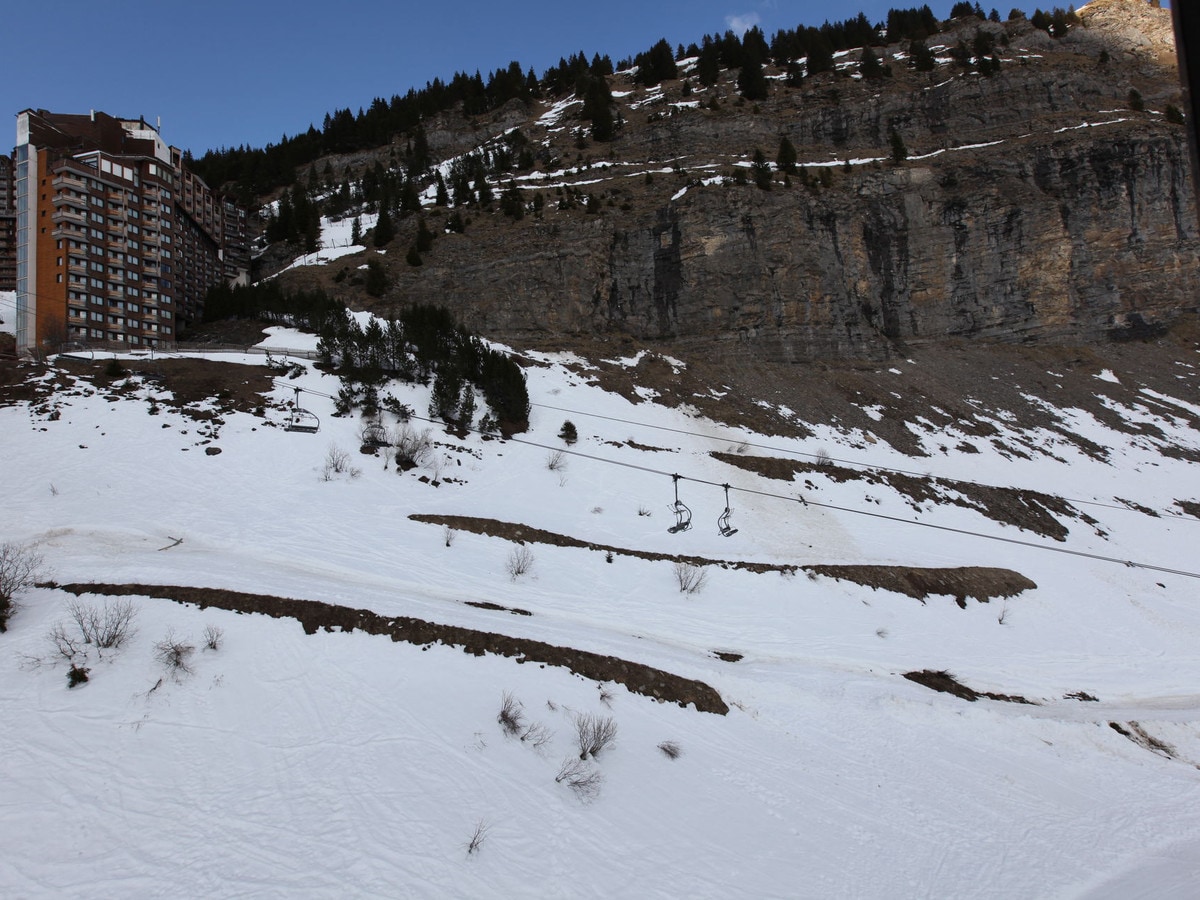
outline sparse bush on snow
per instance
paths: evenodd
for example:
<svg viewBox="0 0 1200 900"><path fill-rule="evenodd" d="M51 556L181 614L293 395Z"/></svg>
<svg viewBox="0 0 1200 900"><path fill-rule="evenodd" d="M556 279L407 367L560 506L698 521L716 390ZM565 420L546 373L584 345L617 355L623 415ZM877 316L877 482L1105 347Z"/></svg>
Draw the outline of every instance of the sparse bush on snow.
<svg viewBox="0 0 1200 900"><path fill-rule="evenodd" d="M586 760L589 756L594 758L606 747L614 742L617 732L617 725L612 717L604 717L591 714L580 714L575 717L575 723L578 747L580 751L579 760Z"/></svg>
<svg viewBox="0 0 1200 900"><path fill-rule="evenodd" d="M70 601L67 606L68 614L76 626L79 636L85 645L94 645L99 652L108 649L120 649L136 632L134 625L137 611L131 600L105 600L100 605L89 604L77 598Z"/></svg>
<svg viewBox="0 0 1200 900"><path fill-rule="evenodd" d="M524 721L524 715L521 704L511 693L506 691L502 696L502 705L497 720L507 735L514 736L522 732Z"/></svg>
<svg viewBox="0 0 1200 900"><path fill-rule="evenodd" d="M598 794L603 781L603 775L599 770L580 759L569 757L563 761L555 779L557 783L566 783L580 799L586 802L595 798Z"/></svg>
<svg viewBox="0 0 1200 900"><path fill-rule="evenodd" d="M219 627L210 624L205 627L203 634L204 645L207 649L215 651L219 649L223 641L224 635L223 629Z"/></svg>
<svg viewBox="0 0 1200 900"><path fill-rule="evenodd" d="M154 645L155 659L167 669L171 674L177 676L193 673L190 661L196 650L195 646L176 638L173 632L169 631L165 637Z"/></svg>
<svg viewBox="0 0 1200 900"><path fill-rule="evenodd" d="M707 582L707 573L702 567L683 562L675 562L673 570L680 592L690 595L701 591Z"/></svg>
<svg viewBox="0 0 1200 900"><path fill-rule="evenodd" d="M513 581L531 570L534 560L533 552L525 545L519 545L511 551L506 563L507 571Z"/></svg>
<svg viewBox="0 0 1200 900"><path fill-rule="evenodd" d="M348 452L334 445L329 446L322 471L322 480L327 482L332 480L335 475L346 474L353 478L357 477L361 474L361 470L350 465L350 456Z"/></svg>
<svg viewBox="0 0 1200 900"><path fill-rule="evenodd" d="M393 441L398 471L408 470L424 464L429 458L433 449L433 441L429 430L418 431L405 422L394 432Z"/></svg>
<svg viewBox="0 0 1200 900"><path fill-rule="evenodd" d="M31 587L35 582L44 578L44 558L33 546L7 542L0 545L0 633L7 631L7 622L17 605L14 598L17 593Z"/></svg>
<svg viewBox="0 0 1200 900"><path fill-rule="evenodd" d="M527 725L521 735L521 741L528 744L536 749L539 749L548 743L552 739L553 735L547 727L540 723L535 722Z"/></svg>
<svg viewBox="0 0 1200 900"><path fill-rule="evenodd" d="M471 836L466 845L468 855L472 855L479 852L491 827L481 818L477 823Z"/></svg>
<svg viewBox="0 0 1200 900"><path fill-rule="evenodd" d="M679 744L674 741L664 741L658 745L658 749L671 759L676 759L682 755L682 750Z"/></svg>

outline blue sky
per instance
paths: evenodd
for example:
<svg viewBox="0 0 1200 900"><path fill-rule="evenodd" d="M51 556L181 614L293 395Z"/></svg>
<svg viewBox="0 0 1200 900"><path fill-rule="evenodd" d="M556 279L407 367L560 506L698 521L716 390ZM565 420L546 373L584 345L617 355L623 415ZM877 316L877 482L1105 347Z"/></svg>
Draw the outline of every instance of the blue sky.
<svg viewBox="0 0 1200 900"><path fill-rule="evenodd" d="M55 4L12 3L5 13L5 78L0 80L0 111L7 117L0 152L9 152L15 137L15 114L27 107L82 114L92 108L123 117L161 118L164 139L199 156L209 148L247 144L257 147L320 124L326 111L367 106L376 95L386 98L462 70L487 74L515 59L539 73L573 51L608 53L615 61L648 48L661 37L685 45L707 34L757 23L768 36L780 29L849 18L863 10L873 22L884 19L889 8L919 6L919 0L838 4L808 0L609 0L584 4L528 0L522 3L340 0L334 3L216 0L201 4L152 3L145 0L62 0ZM936 16L947 16L953 0L929 3ZM1004 17L1013 5L1011 0L998 10ZM114 64L107 72L98 67L108 59Z"/></svg>

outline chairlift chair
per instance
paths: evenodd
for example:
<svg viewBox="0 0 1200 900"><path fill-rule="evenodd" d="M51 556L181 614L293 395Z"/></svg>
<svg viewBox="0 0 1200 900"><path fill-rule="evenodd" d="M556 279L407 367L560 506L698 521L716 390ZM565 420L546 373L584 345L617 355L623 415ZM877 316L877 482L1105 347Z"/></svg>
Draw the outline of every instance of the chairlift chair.
<svg viewBox="0 0 1200 900"><path fill-rule="evenodd" d="M319 419L314 413L301 407L299 401L301 389L296 386L294 404L288 421L285 425L285 430L292 432L315 433L319 432Z"/></svg>
<svg viewBox="0 0 1200 900"><path fill-rule="evenodd" d="M668 532L674 534L680 533L690 529L692 516L690 509L679 499L678 492L678 484L681 476L674 473L673 477L675 492L675 500L671 507L676 517L676 523L668 528Z"/></svg>
<svg viewBox="0 0 1200 900"><path fill-rule="evenodd" d="M377 420L367 425L366 425L363 431L363 446L373 449L379 449L389 446L390 442L385 428L381 422Z"/></svg>
<svg viewBox="0 0 1200 900"><path fill-rule="evenodd" d="M725 506L724 510L718 519L718 528L721 535L726 537L730 537L737 533L738 529L731 526L730 523L731 509L729 505L729 493L730 485L723 485L725 492Z"/></svg>

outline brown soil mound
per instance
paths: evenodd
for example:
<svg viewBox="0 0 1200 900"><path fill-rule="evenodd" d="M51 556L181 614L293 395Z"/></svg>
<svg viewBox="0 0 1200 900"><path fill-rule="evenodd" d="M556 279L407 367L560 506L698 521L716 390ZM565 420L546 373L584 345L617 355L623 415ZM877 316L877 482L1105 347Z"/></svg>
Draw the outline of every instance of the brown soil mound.
<svg viewBox="0 0 1200 900"><path fill-rule="evenodd" d="M960 607L965 608L967 596L986 603L993 597L1009 597L1037 587L1036 583L1013 570L985 567L929 568L859 565L817 565L801 566L711 559L700 557L657 553L594 543L524 525L477 517L425 514L412 514L409 518L414 521L446 526L452 529L499 538L519 543L532 542L593 550L650 560L660 560L751 571L756 573L773 572L793 573L799 569L815 574L900 593L922 601L931 594L954 596Z"/></svg>
<svg viewBox="0 0 1200 900"><path fill-rule="evenodd" d="M905 673L902 677L936 691L949 693L971 702L981 698L1031 705L1038 705L1031 701L1018 695L1009 695L986 692L979 692L963 684L947 671L923 670Z"/></svg>
<svg viewBox="0 0 1200 900"><path fill-rule="evenodd" d="M760 457L713 451L712 456L721 461L766 477L789 481L800 473L817 473L839 483L855 480L870 484L884 484L906 497L915 509L923 502L950 503L977 511L990 519L1063 542L1070 531L1055 517L1078 518L1091 524L1095 521L1061 498L1036 491L985 485L942 478L919 476L878 469L855 469L828 463L816 463L773 457Z"/></svg>
<svg viewBox="0 0 1200 900"><path fill-rule="evenodd" d="M1005 569L985 567L969 567L928 569L894 566L819 565L806 567L810 572L906 595L922 601L931 594L953 596L960 608L966 608L966 598L971 597L980 602L987 602L994 597L1006 598L1037 587L1036 583L1017 572Z"/></svg>
<svg viewBox="0 0 1200 900"><path fill-rule="evenodd" d="M425 646L439 644L458 646L475 657L487 653L516 658L520 663L531 662L562 667L588 679L621 683L632 692L685 706L692 704L699 711L725 715L729 708L713 688L699 681L688 679L645 665L595 653L461 627L444 625L407 617L388 617L369 611L320 602L216 589L162 585L78 583L57 586L73 594L133 595L160 598L196 605L298 620L308 635L320 629L364 632L389 636L394 640Z"/></svg>

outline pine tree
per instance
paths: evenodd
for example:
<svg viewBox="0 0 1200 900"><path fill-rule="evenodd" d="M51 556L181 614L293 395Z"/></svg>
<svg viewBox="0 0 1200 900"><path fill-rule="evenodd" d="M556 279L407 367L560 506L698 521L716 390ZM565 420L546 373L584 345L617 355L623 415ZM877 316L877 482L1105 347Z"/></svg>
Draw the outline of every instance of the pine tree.
<svg viewBox="0 0 1200 900"><path fill-rule="evenodd" d="M902 138L896 130L892 129L890 132L889 139L892 159L897 162L907 159L908 155L908 151Z"/></svg>
<svg viewBox="0 0 1200 900"><path fill-rule="evenodd" d="M375 256L368 259L365 283L365 290L370 296L381 297L385 293L387 286L386 272L381 261Z"/></svg>
<svg viewBox="0 0 1200 900"><path fill-rule="evenodd" d="M356 245L360 245L362 241L362 236L361 221L359 216L355 216L352 223L351 234L351 244Z"/></svg>
<svg viewBox="0 0 1200 900"><path fill-rule="evenodd" d="M772 171L761 149L756 148L753 155L753 159L751 168L753 173L756 186L763 190L768 191L772 189Z"/></svg>
<svg viewBox="0 0 1200 900"><path fill-rule="evenodd" d="M786 135L782 135L780 141L776 163L778 169L787 174L794 174L796 170L797 154L794 146Z"/></svg>
<svg viewBox="0 0 1200 900"><path fill-rule="evenodd" d="M697 64L697 79L702 86L709 87L717 82L720 72L720 54L717 45L706 39L704 46L700 52Z"/></svg>
<svg viewBox="0 0 1200 900"><path fill-rule="evenodd" d="M823 34L818 32L808 50L806 65L806 74L810 77L817 74L834 70L833 47L828 38Z"/></svg>
<svg viewBox="0 0 1200 900"><path fill-rule="evenodd" d="M612 113L614 101L606 79L602 77L590 77L587 82L584 93L584 101L580 116L584 119L592 122L592 139L602 142L610 141L615 137L616 123Z"/></svg>
<svg viewBox="0 0 1200 900"><path fill-rule="evenodd" d="M481 169L475 180L474 188L480 206L486 208L491 204L494 195L483 170Z"/></svg>
<svg viewBox="0 0 1200 900"><path fill-rule="evenodd" d="M436 188L435 205L442 207L448 207L450 203L449 194L441 171L439 169L436 179Z"/></svg>
<svg viewBox="0 0 1200 900"><path fill-rule="evenodd" d="M930 72L936 68L936 58L924 40L915 40L910 42L908 50L911 65L917 72Z"/></svg>
<svg viewBox="0 0 1200 900"><path fill-rule="evenodd" d="M382 207L380 211L378 219L374 228L373 237L373 242L376 247L381 247L385 246L392 241L395 236L395 230L389 213L386 207Z"/></svg>
<svg viewBox="0 0 1200 900"><path fill-rule="evenodd" d="M406 255L406 262L413 267L418 267L424 264L420 254L415 245L411 245Z"/></svg>
<svg viewBox="0 0 1200 900"><path fill-rule="evenodd" d="M468 382L463 385L462 392L457 411L457 418L461 434L465 435L466 431L472 427L477 407L474 389L473 385Z"/></svg>
<svg viewBox="0 0 1200 900"><path fill-rule="evenodd" d="M525 213L524 203L519 190L514 182L510 181L500 198L500 207L503 214L516 220L521 220Z"/></svg>
<svg viewBox="0 0 1200 900"><path fill-rule="evenodd" d="M746 60L739 73L737 84L739 91L745 99L755 102L765 100L768 95L768 82L761 63L758 58L752 56Z"/></svg>
<svg viewBox="0 0 1200 900"><path fill-rule="evenodd" d="M879 59L870 47L868 45L862 49L860 60L859 72L865 79L873 79L882 78L885 73L884 68Z"/></svg>

